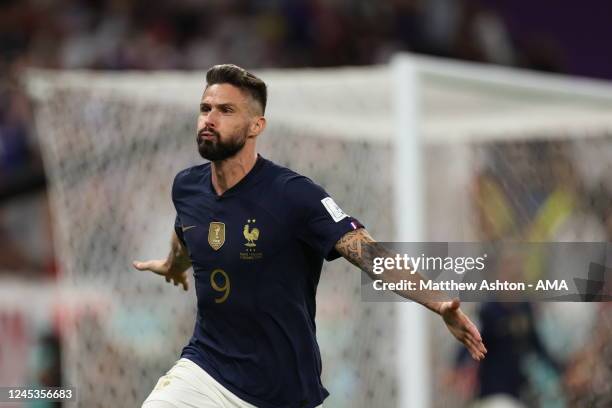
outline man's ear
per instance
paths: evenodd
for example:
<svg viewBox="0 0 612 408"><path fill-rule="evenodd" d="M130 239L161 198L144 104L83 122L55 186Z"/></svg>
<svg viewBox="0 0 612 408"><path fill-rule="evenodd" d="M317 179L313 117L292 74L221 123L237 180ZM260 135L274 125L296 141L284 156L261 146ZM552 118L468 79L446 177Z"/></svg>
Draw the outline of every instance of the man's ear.
<svg viewBox="0 0 612 408"><path fill-rule="evenodd" d="M249 135L252 137L256 137L261 133L263 132L266 126L266 121L265 117L261 116L258 116L251 122Z"/></svg>

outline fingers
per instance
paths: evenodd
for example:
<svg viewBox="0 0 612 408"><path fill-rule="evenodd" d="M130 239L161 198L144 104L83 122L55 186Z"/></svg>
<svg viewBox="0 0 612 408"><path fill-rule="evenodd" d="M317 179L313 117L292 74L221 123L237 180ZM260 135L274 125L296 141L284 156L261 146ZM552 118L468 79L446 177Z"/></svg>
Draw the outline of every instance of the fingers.
<svg viewBox="0 0 612 408"><path fill-rule="evenodd" d="M174 285L175 286L181 285L184 291L188 291L188 287L189 287L187 278L184 276L180 276L182 277L176 277L172 278ZM171 277L166 277L166 281L169 282L170 282Z"/></svg>
<svg viewBox="0 0 612 408"><path fill-rule="evenodd" d="M473 359L477 361L483 360L487 352L487 350L483 343L482 338L477 328L473 323L465 314L461 313L460 316L460 325L464 327L462 330L463 334L460 339L468 349ZM453 303L455 303L454 299Z"/></svg>
<svg viewBox="0 0 612 408"><path fill-rule="evenodd" d="M474 339L478 341L482 341L482 338L477 328L473 322L463 313L460 310L460 319L461 323L464 327L464 331L468 334Z"/></svg>
<svg viewBox="0 0 612 408"><path fill-rule="evenodd" d="M481 340L477 340L471 337L471 336L467 334L460 340L466 347L470 353L473 359L477 361L484 359L487 352L486 348Z"/></svg>
<svg viewBox="0 0 612 408"><path fill-rule="evenodd" d="M483 341L479 339L475 339L471 337L465 337L473 344L474 344L478 351L484 354L488 353L487 352L487 350L485 346L484 345Z"/></svg>
<svg viewBox="0 0 612 408"><path fill-rule="evenodd" d="M475 354L481 358L478 359L483 359L487 353L487 349L482 341L483 340L477 340L468 335L467 335L461 340L463 344L465 344L473 355Z"/></svg>
<svg viewBox="0 0 612 408"><path fill-rule="evenodd" d="M188 282L186 278L184 277L177 279L174 280L174 286L178 286L180 284L182 287L184 291L188 291Z"/></svg>
<svg viewBox="0 0 612 408"><path fill-rule="evenodd" d="M468 326L467 330L471 337L473 337L475 340L482 341L482 338L478 330L474 324L470 322L469 326Z"/></svg>
<svg viewBox="0 0 612 408"><path fill-rule="evenodd" d="M457 299L453 299L451 302L447 302L445 310L443 310L443 317L448 327L456 338L465 345L474 360L478 361L483 360L487 351L482 341L482 338L477 328L467 316L463 313L459 307L461 302Z"/></svg>
<svg viewBox="0 0 612 408"><path fill-rule="evenodd" d="M474 325L470 322L467 326L464 333L464 338L472 343L480 353L486 354L487 351L485 347L480 334Z"/></svg>
<svg viewBox="0 0 612 408"><path fill-rule="evenodd" d="M167 273L167 269L164 266L164 260L151 260L149 261L133 261L133 265L137 270L144 271L150 271L160 275L163 275Z"/></svg>
<svg viewBox="0 0 612 408"><path fill-rule="evenodd" d="M481 357L484 358L484 356L487 352L487 350L482 341L476 341L470 338L467 338L465 342L469 343L472 350L473 351L483 356Z"/></svg>
<svg viewBox="0 0 612 408"><path fill-rule="evenodd" d="M473 341L477 344L479 345L479 349L481 352L486 353L487 351L485 347L481 336L479 332L474 324L470 322L470 324L467 329L467 336Z"/></svg>
<svg viewBox="0 0 612 408"><path fill-rule="evenodd" d="M143 271L150 271L160 275L164 276L166 282L168 283L172 282L176 287L180 284L185 291L188 291L189 286L186 275L179 276L169 272L167 268L164 265L164 260L152 260L150 261L133 261L133 267L138 270Z"/></svg>

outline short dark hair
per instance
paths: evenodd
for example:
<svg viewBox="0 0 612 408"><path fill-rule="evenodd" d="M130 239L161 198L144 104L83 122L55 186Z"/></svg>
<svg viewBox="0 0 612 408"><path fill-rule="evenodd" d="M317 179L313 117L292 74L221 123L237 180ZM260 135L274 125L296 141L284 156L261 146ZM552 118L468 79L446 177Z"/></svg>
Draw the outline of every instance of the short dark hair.
<svg viewBox="0 0 612 408"><path fill-rule="evenodd" d="M228 83L246 92L256 101L261 105L262 113L265 113L267 98L267 87L264 81L242 68L232 64L223 64L213 66L208 70L206 75L207 87L216 84Z"/></svg>

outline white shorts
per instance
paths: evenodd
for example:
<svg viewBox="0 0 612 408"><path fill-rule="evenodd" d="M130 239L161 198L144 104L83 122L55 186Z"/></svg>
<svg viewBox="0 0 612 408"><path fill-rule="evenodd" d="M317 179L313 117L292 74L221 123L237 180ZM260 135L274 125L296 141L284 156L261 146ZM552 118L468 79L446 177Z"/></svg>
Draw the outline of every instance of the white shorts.
<svg viewBox="0 0 612 408"><path fill-rule="evenodd" d="M154 389L143 403L142 408L256 408L255 406L241 399L229 391L195 363L182 357L166 374L159 379Z"/></svg>
<svg viewBox="0 0 612 408"><path fill-rule="evenodd" d="M181 358L166 374L159 379L153 390L144 402L141 408L256 408L255 406L244 401L229 391L195 363L185 358Z"/></svg>

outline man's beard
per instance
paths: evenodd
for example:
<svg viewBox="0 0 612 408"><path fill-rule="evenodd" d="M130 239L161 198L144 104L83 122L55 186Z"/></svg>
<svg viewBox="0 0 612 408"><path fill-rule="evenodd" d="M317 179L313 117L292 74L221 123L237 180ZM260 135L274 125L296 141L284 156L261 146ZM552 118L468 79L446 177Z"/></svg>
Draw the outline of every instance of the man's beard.
<svg viewBox="0 0 612 408"><path fill-rule="evenodd" d="M198 132L197 139L198 151L203 158L210 161L221 161L235 156L245 145L247 137L247 130L246 128L238 134L228 138L228 140L222 143L220 133L214 130L205 128ZM214 134L214 140L205 140L199 135L205 131Z"/></svg>

